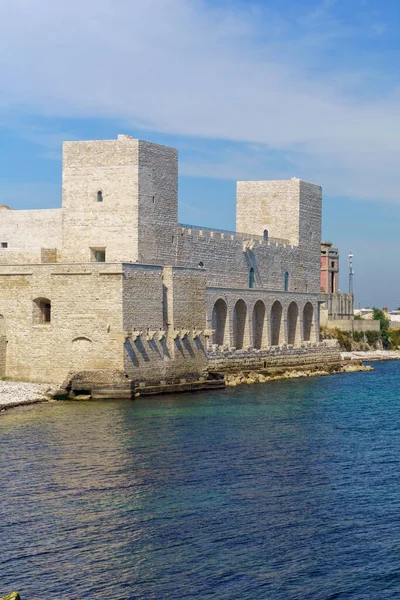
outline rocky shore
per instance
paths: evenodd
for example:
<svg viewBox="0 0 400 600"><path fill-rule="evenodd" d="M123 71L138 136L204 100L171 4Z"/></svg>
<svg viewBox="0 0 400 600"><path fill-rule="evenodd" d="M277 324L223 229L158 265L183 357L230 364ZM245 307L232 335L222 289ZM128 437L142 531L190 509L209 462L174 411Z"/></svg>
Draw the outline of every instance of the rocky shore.
<svg viewBox="0 0 400 600"><path fill-rule="evenodd" d="M226 374L226 385L233 387L238 385L247 384L263 383L277 380L310 377L324 376L346 372L355 372L370 371L375 370L370 365L364 366L361 361L344 364L340 369L322 370L300 370L290 370L270 375L255 371Z"/></svg>
<svg viewBox="0 0 400 600"><path fill-rule="evenodd" d="M234 386L244 384L264 383L278 380L322 376L343 372L371 371L374 367L362 365L362 361L400 359L400 351L384 351L379 350L370 352L341 352L342 361L346 361L339 369L338 364L334 367L323 366L319 368L281 368L268 373L249 369L232 373L225 373L225 381L227 386ZM54 385L7 381L0 380L0 412L10 408L43 402L47 402L55 396ZM76 396L80 400L89 398L92 396Z"/></svg>
<svg viewBox="0 0 400 600"><path fill-rule="evenodd" d="M44 402L49 400L49 397L45 395L52 387L48 384L41 384L5 381L0 380L0 411L16 407L22 405L32 404L40 402Z"/></svg>
<svg viewBox="0 0 400 600"><path fill-rule="evenodd" d="M395 360L400 359L400 350L374 350L370 351L363 351L341 352L341 360L360 361L372 361L391 360Z"/></svg>

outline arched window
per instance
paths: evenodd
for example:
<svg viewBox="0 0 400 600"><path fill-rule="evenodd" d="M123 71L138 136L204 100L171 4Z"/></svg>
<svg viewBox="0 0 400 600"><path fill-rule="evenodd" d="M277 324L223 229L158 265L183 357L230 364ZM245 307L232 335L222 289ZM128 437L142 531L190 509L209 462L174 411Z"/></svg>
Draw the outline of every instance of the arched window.
<svg viewBox="0 0 400 600"><path fill-rule="evenodd" d="M255 268L251 267L249 273L249 288L254 288L254 282L255 284L254 277L254 269Z"/></svg>
<svg viewBox="0 0 400 600"><path fill-rule="evenodd" d="M266 228L263 233L264 240L267 241L268 241L268 235L269 237L268 231Z"/></svg>
<svg viewBox="0 0 400 600"><path fill-rule="evenodd" d="M33 324L36 325L42 324L46 324L51 322L51 301L46 298L38 298L33 301Z"/></svg>
<svg viewBox="0 0 400 600"><path fill-rule="evenodd" d="M103 195L102 191L99 190L97 193L97 202L102 202L103 200Z"/></svg>
<svg viewBox="0 0 400 600"><path fill-rule="evenodd" d="M288 291L289 289L289 274L290 273L286 272L284 278L284 291Z"/></svg>
<svg viewBox="0 0 400 600"><path fill-rule="evenodd" d="M204 268L204 264L201 260L198 265L198 268Z"/></svg>

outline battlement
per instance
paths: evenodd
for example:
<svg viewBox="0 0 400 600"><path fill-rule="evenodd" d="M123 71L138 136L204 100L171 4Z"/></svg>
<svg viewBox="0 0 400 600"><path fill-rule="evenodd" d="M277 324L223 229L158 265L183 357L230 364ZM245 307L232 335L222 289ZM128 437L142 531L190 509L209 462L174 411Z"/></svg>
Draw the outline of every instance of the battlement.
<svg viewBox="0 0 400 600"><path fill-rule="evenodd" d="M201 226L184 224L179 224L178 227L181 233L188 236L197 235L200 237L205 236L212 238L228 239L233 240L239 239L243 240L254 241L259 244L263 244L275 246L291 246L289 239L267 237L263 235L256 235L251 233L237 232L226 230Z"/></svg>

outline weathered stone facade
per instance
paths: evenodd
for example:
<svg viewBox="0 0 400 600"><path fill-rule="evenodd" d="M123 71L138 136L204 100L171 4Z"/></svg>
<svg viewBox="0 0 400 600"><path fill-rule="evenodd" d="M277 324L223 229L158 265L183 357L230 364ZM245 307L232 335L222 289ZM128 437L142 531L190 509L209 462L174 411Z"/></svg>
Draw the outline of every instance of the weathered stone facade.
<svg viewBox="0 0 400 600"><path fill-rule="evenodd" d="M178 224L178 163L176 150L121 135L117 140L69 142L63 144L63 193L61 209L22 211L0 208L0 376L37 381L63 381L68 373L118 371L139 384L201 377L206 371L210 357L219 352L229 352L237 360L245 352L266 351L271 348L304 348L310 347L315 358L319 341L321 187L298 180L265 182L238 182L237 233Z"/></svg>

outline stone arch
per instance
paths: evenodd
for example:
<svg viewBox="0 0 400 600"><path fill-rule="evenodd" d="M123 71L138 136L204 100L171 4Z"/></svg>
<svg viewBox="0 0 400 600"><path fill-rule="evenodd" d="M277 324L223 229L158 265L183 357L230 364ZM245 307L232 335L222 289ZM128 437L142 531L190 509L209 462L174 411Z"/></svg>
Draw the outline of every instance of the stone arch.
<svg viewBox="0 0 400 600"><path fill-rule="evenodd" d="M92 368L92 349L93 345L91 339L85 336L80 336L72 339L72 367L76 370L82 371L86 368Z"/></svg>
<svg viewBox="0 0 400 600"><path fill-rule="evenodd" d="M224 345L226 337L227 310L227 305L225 301L221 298L215 302L213 309L212 316L212 329L214 330L213 339L213 343L219 345Z"/></svg>
<svg viewBox="0 0 400 600"><path fill-rule="evenodd" d="M295 345L297 340L298 318L298 307L296 302L291 302L288 309L287 315L288 337L288 345Z"/></svg>
<svg viewBox="0 0 400 600"><path fill-rule="evenodd" d="M263 347L264 336L265 310L265 304L260 299L255 304L253 311L252 323L253 327L253 344L254 348L259 349Z"/></svg>
<svg viewBox="0 0 400 600"><path fill-rule="evenodd" d="M245 341L246 331L247 310L247 306L243 299L239 299L236 303L234 308L233 317L233 328L234 346L238 349L242 349Z"/></svg>
<svg viewBox="0 0 400 600"><path fill-rule="evenodd" d="M313 314L314 310L312 304L309 302L307 302L304 307L303 312L303 341L311 341L311 335L313 323Z"/></svg>
<svg viewBox="0 0 400 600"><path fill-rule="evenodd" d="M51 321L51 302L48 298L40 297L33 300L33 325L45 324L49 324Z"/></svg>
<svg viewBox="0 0 400 600"><path fill-rule="evenodd" d="M282 306L279 301L275 301L271 309L271 320L270 318L271 326L270 324L271 332L271 345L276 346L280 344L281 337L282 315Z"/></svg>

